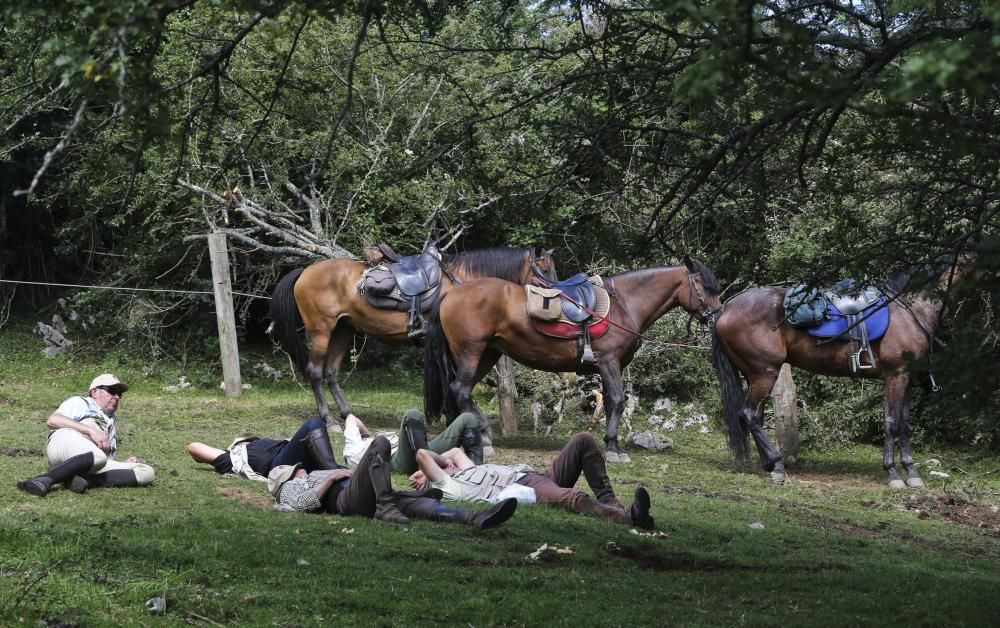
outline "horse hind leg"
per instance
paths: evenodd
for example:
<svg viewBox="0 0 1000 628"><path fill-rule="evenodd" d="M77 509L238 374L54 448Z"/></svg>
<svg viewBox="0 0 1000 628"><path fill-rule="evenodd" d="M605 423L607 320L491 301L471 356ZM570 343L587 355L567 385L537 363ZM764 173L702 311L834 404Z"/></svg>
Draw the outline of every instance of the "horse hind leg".
<svg viewBox="0 0 1000 628"><path fill-rule="evenodd" d="M332 333L330 342L328 346L323 371L323 378L337 405L342 419L346 421L354 413L339 384L339 371L344 359L348 353L354 336L354 330L340 324Z"/></svg>
<svg viewBox="0 0 1000 628"><path fill-rule="evenodd" d="M785 471L781 453L768 437L763 424L763 405L776 380L776 377L754 381L750 387L750 402L740 413L740 418L753 439L761 461L762 468L769 473L768 482L778 484L783 484L787 478Z"/></svg>

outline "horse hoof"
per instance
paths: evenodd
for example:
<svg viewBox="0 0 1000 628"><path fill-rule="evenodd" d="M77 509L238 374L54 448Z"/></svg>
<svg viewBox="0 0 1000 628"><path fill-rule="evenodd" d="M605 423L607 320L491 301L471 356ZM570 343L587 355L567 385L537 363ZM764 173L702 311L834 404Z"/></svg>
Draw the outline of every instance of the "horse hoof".
<svg viewBox="0 0 1000 628"><path fill-rule="evenodd" d="M613 451L607 451L605 457L607 463L617 463L621 462L620 453Z"/></svg>
<svg viewBox="0 0 1000 628"><path fill-rule="evenodd" d="M770 473L766 479L767 482L771 484L782 485L785 483L787 477L784 472L775 471L775 472Z"/></svg>
<svg viewBox="0 0 1000 628"><path fill-rule="evenodd" d="M906 485L912 488L918 488L925 487L925 484L920 477L910 477L905 480Z"/></svg>
<svg viewBox="0 0 1000 628"><path fill-rule="evenodd" d="M620 463L629 463L631 462L630 458L627 453L621 452L619 452L618 455L619 460L617 461Z"/></svg>
<svg viewBox="0 0 1000 628"><path fill-rule="evenodd" d="M903 480L899 479L889 480L888 484L889 488L893 490L901 490L906 488L906 484Z"/></svg>
<svg viewBox="0 0 1000 628"><path fill-rule="evenodd" d="M343 429L338 422L334 420L327 421L327 431L334 433L343 433Z"/></svg>
<svg viewBox="0 0 1000 628"><path fill-rule="evenodd" d="M490 445L485 445L483 448L483 454L484 458L491 458L495 456L495 449Z"/></svg>

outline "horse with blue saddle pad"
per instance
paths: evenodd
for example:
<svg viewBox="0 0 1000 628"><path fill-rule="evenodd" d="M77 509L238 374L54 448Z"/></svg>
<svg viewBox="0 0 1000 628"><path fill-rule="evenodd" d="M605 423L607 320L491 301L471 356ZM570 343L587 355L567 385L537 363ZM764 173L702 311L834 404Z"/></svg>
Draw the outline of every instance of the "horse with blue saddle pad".
<svg viewBox="0 0 1000 628"><path fill-rule="evenodd" d="M841 284L823 293L800 287L766 286L747 290L728 300L715 320L713 343L713 358L720 383L729 447L739 461L748 461L748 437L752 437L770 481L781 484L786 478L782 457L763 429L763 408L784 362L817 374L885 379L885 432L883 466L891 489L924 486L913 462L910 440L909 416L911 367L930 354L951 286L965 274L975 259L974 253L965 251L943 255L928 264L897 273L886 281L885 290L856 289L852 284ZM905 480L901 478L894 463L897 439ZM867 342L867 361L862 363L858 343ZM748 385L745 391L741 375Z"/></svg>
<svg viewBox="0 0 1000 628"><path fill-rule="evenodd" d="M788 289L784 298L785 319L788 323L825 342L834 341L848 341L851 346L850 364L853 372L875 367L875 356L870 343L882 337L888 329L890 318L890 310L887 306L888 298L883 291L875 287L856 289L854 280L846 279L823 291L800 284Z"/></svg>
<svg viewBox="0 0 1000 628"><path fill-rule="evenodd" d="M591 346L591 339L601 337L609 328L610 297L599 276L589 277L582 272L567 279L552 284L540 278L533 278L533 285L526 285L527 299L527 312L536 331L549 337L578 340L580 365L592 365L598 362Z"/></svg>

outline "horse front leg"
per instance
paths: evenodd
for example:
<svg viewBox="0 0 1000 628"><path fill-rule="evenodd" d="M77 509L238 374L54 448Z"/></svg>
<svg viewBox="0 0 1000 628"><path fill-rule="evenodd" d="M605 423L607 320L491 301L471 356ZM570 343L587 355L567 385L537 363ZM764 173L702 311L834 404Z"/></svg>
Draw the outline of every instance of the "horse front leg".
<svg viewBox="0 0 1000 628"><path fill-rule="evenodd" d="M781 454L777 448L768 437L764 428L763 419L763 406L776 380L775 376L755 379L750 385L749 396L749 403L740 413L740 418L753 439L760 457L762 468L770 474L767 481L776 484L783 484L787 478Z"/></svg>
<svg viewBox="0 0 1000 628"><path fill-rule="evenodd" d="M620 447L618 440L618 430L620 419L624 410L624 395L620 367L616 362L601 362L598 368L602 380L603 402L606 419L606 433L605 437L606 449L606 462L611 463L630 463L630 458Z"/></svg>
<svg viewBox="0 0 1000 628"><path fill-rule="evenodd" d="M895 441L899 438L904 465L909 477L911 473L922 484L912 467L912 455L910 451L908 416L909 377L905 375L894 375L885 379L885 427L883 461L883 467L887 475L887 483L890 488L895 490L904 489L908 485L900 477L895 467ZM904 412L906 416L906 423L902 430L906 432L904 439L901 433L901 425ZM905 441L905 453L903 450Z"/></svg>
<svg viewBox="0 0 1000 628"><path fill-rule="evenodd" d="M899 438L901 463L906 475L905 482L908 487L915 488L925 487L925 485L914 465L910 437L910 411L911 391L908 380L904 388L904 396L900 406Z"/></svg>

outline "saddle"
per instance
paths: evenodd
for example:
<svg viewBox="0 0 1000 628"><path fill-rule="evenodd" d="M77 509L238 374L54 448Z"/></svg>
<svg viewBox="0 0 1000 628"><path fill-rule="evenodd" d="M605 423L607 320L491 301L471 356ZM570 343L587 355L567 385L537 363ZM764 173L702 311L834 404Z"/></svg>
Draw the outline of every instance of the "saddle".
<svg viewBox="0 0 1000 628"><path fill-rule="evenodd" d="M589 277L581 273L547 287L536 285L525 285L528 301L528 315L535 330L546 336L564 339L574 339L578 341L580 361L582 365L594 365L598 360L591 347L591 339L602 336L610 326L608 314L610 310L610 298L599 276Z"/></svg>
<svg viewBox="0 0 1000 628"><path fill-rule="evenodd" d="M400 257L385 244L377 247L383 261L365 271L357 287L359 292L372 307L408 312L407 334L412 339L419 341L426 332L423 316L440 302L441 267L442 257L435 244L431 243L420 254ZM395 261L387 263L386 259Z"/></svg>
<svg viewBox="0 0 1000 628"><path fill-rule="evenodd" d="M881 338L886 333L890 320L890 315L885 294L875 287L855 288L854 281L848 278L822 291L799 285L787 290L784 303L787 321L793 326L802 329L812 336L828 341L839 339L851 342L851 371L875 368L875 358L870 343Z"/></svg>

